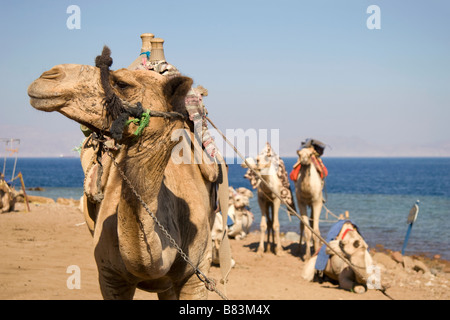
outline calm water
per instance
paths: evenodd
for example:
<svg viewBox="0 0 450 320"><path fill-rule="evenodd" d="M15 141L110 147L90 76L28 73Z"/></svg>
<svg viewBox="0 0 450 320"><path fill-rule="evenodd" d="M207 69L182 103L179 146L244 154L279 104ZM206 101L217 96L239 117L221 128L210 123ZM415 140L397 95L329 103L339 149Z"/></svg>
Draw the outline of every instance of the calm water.
<svg viewBox="0 0 450 320"><path fill-rule="evenodd" d="M450 260L450 232L450 158L323 158L324 162L330 172L326 180L327 200L326 207L336 215L349 211L351 220L357 224L366 240L372 246L379 243L392 250L401 250L407 227L406 221L409 211L416 200L420 199L420 210L407 246L406 253L426 253L430 255L438 253L443 257ZM42 187L46 190L42 192L28 191L28 193L54 198L62 197L78 199L82 194L83 172L78 158L18 158L16 173L22 172L26 187ZM249 181L243 178L246 170L235 164L231 164L229 174L230 186L251 188ZM289 221L286 211L282 209L280 213L281 230L299 232L298 218L294 217ZM260 211L255 196L249 203L257 221L253 228L258 229ZM6 167L6 178L10 180L13 164L12 159L8 159ZM321 222L320 229L324 236L333 222ZM295 158L283 158L289 171L296 160ZM325 209L320 217L325 221ZM20 182L16 182L16 188L20 188Z"/></svg>

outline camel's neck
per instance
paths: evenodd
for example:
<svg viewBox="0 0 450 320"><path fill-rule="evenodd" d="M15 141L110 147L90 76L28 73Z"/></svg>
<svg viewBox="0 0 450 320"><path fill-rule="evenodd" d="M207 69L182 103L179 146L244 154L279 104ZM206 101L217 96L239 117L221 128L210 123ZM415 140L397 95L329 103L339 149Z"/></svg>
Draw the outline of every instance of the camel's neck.
<svg viewBox="0 0 450 320"><path fill-rule="evenodd" d="M132 203L136 202L136 198L131 189L132 188L141 196L143 200L149 204L155 201L160 190L165 168L167 164L170 155L166 144L161 143L161 148L157 148L153 145L142 146L134 146L128 150L127 159L123 166L124 173L131 183L132 187L124 183L124 193L123 195L126 201Z"/></svg>
<svg viewBox="0 0 450 320"><path fill-rule="evenodd" d="M171 131L167 129L163 134L157 135L143 136L140 141L127 148L126 160L123 165L123 171L136 191L148 205L153 204L156 200L162 183L164 172L170 157L172 149L175 143L171 141L170 136ZM136 203L136 197L129 186L125 184L124 187L125 188L124 199L130 203ZM156 211L157 207L151 208Z"/></svg>
<svg viewBox="0 0 450 320"><path fill-rule="evenodd" d="M171 130L167 129L162 135L142 137L141 144L136 143L128 148L122 168L125 175L132 184L132 188L123 182L122 194L118 210L118 229L119 243L122 257L129 270L135 274L145 277L157 277L168 271L163 268L168 259L174 259L177 253L170 250L162 249L170 247L168 240L164 237L147 210L147 208L154 214L163 225L167 225L167 220L175 217L165 213L167 205L161 201L162 207L158 201L162 192L164 172L170 158L171 151L176 142L171 142ZM134 193L132 189L136 191L141 199L146 203L146 209Z"/></svg>
<svg viewBox="0 0 450 320"><path fill-rule="evenodd" d="M315 167L312 163L308 165L302 165L301 168L300 172L302 179L310 180L314 180L314 181L318 179L320 180L320 176Z"/></svg>
<svg viewBox="0 0 450 320"><path fill-rule="evenodd" d="M308 165L302 165L301 168L299 178L297 181L297 186L299 186L299 190L301 190L302 194L307 195L313 195L321 193L322 185L322 181L319 174L313 164Z"/></svg>
<svg viewBox="0 0 450 320"><path fill-rule="evenodd" d="M272 195L272 189L276 190L274 191L278 193L279 193L280 183L279 178L278 180L277 174L274 168L272 167L265 172L267 174L261 174L261 178L267 183L262 182L260 182L259 187L264 194ZM266 183L271 187L270 189L266 184Z"/></svg>
<svg viewBox="0 0 450 320"><path fill-rule="evenodd" d="M300 172L305 174L305 176L308 175L310 175L311 170L312 166L312 164L307 164L309 165L301 165L301 167Z"/></svg>

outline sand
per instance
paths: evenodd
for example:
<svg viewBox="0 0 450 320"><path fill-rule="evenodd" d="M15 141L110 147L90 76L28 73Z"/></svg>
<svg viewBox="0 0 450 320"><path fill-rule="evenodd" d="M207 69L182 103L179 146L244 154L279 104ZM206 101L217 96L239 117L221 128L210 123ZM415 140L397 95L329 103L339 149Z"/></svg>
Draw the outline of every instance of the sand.
<svg viewBox="0 0 450 320"><path fill-rule="evenodd" d="M76 206L56 203L52 204L31 204L31 212L26 212L23 204L18 203L14 212L0 214L0 300L33 300L37 299L52 300L93 300L102 299L97 278L97 270L93 254L94 248L92 238L81 213ZM329 282L307 282L300 277L304 262L295 253L298 243L283 239L283 255L278 257L268 251L262 258L257 256L255 251L260 236L255 231L242 240L231 240L232 252L237 265L232 269L226 289L219 285L220 290L225 292L230 300L389 300L380 291L370 290L363 294L357 294L340 289L337 285ZM424 273L405 269L398 263L382 269L382 281L391 287L386 292L396 300L412 299L417 300L448 300L450 296L450 271L447 260L427 259L426 263L432 272ZM72 275L71 266L80 267L80 288L69 289L67 282ZM135 299L157 299L156 294L136 290ZM220 269L216 266L211 266L210 277L216 280L220 279ZM210 300L221 300L218 295L213 292L208 295Z"/></svg>

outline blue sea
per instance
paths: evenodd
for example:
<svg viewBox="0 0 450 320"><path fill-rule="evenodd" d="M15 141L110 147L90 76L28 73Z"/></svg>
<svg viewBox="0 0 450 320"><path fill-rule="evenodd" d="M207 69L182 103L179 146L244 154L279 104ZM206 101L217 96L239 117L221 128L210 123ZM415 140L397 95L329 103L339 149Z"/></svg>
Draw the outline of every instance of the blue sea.
<svg viewBox="0 0 450 320"><path fill-rule="evenodd" d="M342 214L348 210L351 219L359 228L370 247L380 243L387 249L401 251L407 228L407 217L411 208L416 200L420 200L419 216L413 226L405 254L424 254L428 256L440 254L442 258L450 260L450 158L324 158L322 158L329 172L326 182L327 208L336 215ZM27 191L28 194L39 195L55 199L61 197L79 199L83 192L82 186L84 178L79 158L18 158L16 172L22 172L26 187L42 187L45 191ZM230 164L229 181L231 186L251 188L249 181L243 177L246 171L237 164ZM295 216L290 221L284 207L280 212L281 230L299 232L299 222ZM260 211L257 202L255 189L254 195L249 204L257 220L252 229L259 230ZM324 237L334 221L322 221L319 227ZM11 179L14 160L9 158L6 163L6 178ZM283 158L289 172L297 158ZM327 220L325 209L321 212L321 220ZM20 182L16 180L15 187L20 189ZM334 220L332 216L328 214L328 220ZM291 182L292 189L295 194L294 186Z"/></svg>

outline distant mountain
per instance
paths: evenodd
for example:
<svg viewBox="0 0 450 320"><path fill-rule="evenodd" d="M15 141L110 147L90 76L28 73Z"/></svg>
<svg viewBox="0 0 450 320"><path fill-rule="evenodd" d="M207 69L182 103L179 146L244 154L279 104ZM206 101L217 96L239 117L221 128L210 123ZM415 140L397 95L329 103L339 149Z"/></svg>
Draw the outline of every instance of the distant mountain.
<svg viewBox="0 0 450 320"><path fill-rule="evenodd" d="M0 127L0 138L17 138L21 139L19 150L19 157L69 157L78 156L78 152L72 151L75 147L79 146L84 138L78 124L70 122L64 130L50 126L45 127L2 125ZM325 136L323 137L313 137L325 143L327 146L325 150L324 157L450 157L450 140L439 141L431 142L427 144L416 144L412 143L398 144L387 141L383 144L371 142L359 137L339 137ZM301 142L309 137L285 137L281 134L278 153L284 157L296 157L296 151L299 147ZM4 157L5 146L0 146L0 156ZM220 141L217 145L227 145ZM249 150L239 150L244 154ZM265 142L259 145L264 146Z"/></svg>
<svg viewBox="0 0 450 320"><path fill-rule="evenodd" d="M395 144L388 141L384 144L369 142L361 138L355 137L316 137L321 141L327 144L324 154L325 157L450 157L450 140L438 141L423 145L410 143L406 144ZM299 138L299 140L291 139L280 142L280 155L287 157L295 157L300 144L304 139Z"/></svg>

